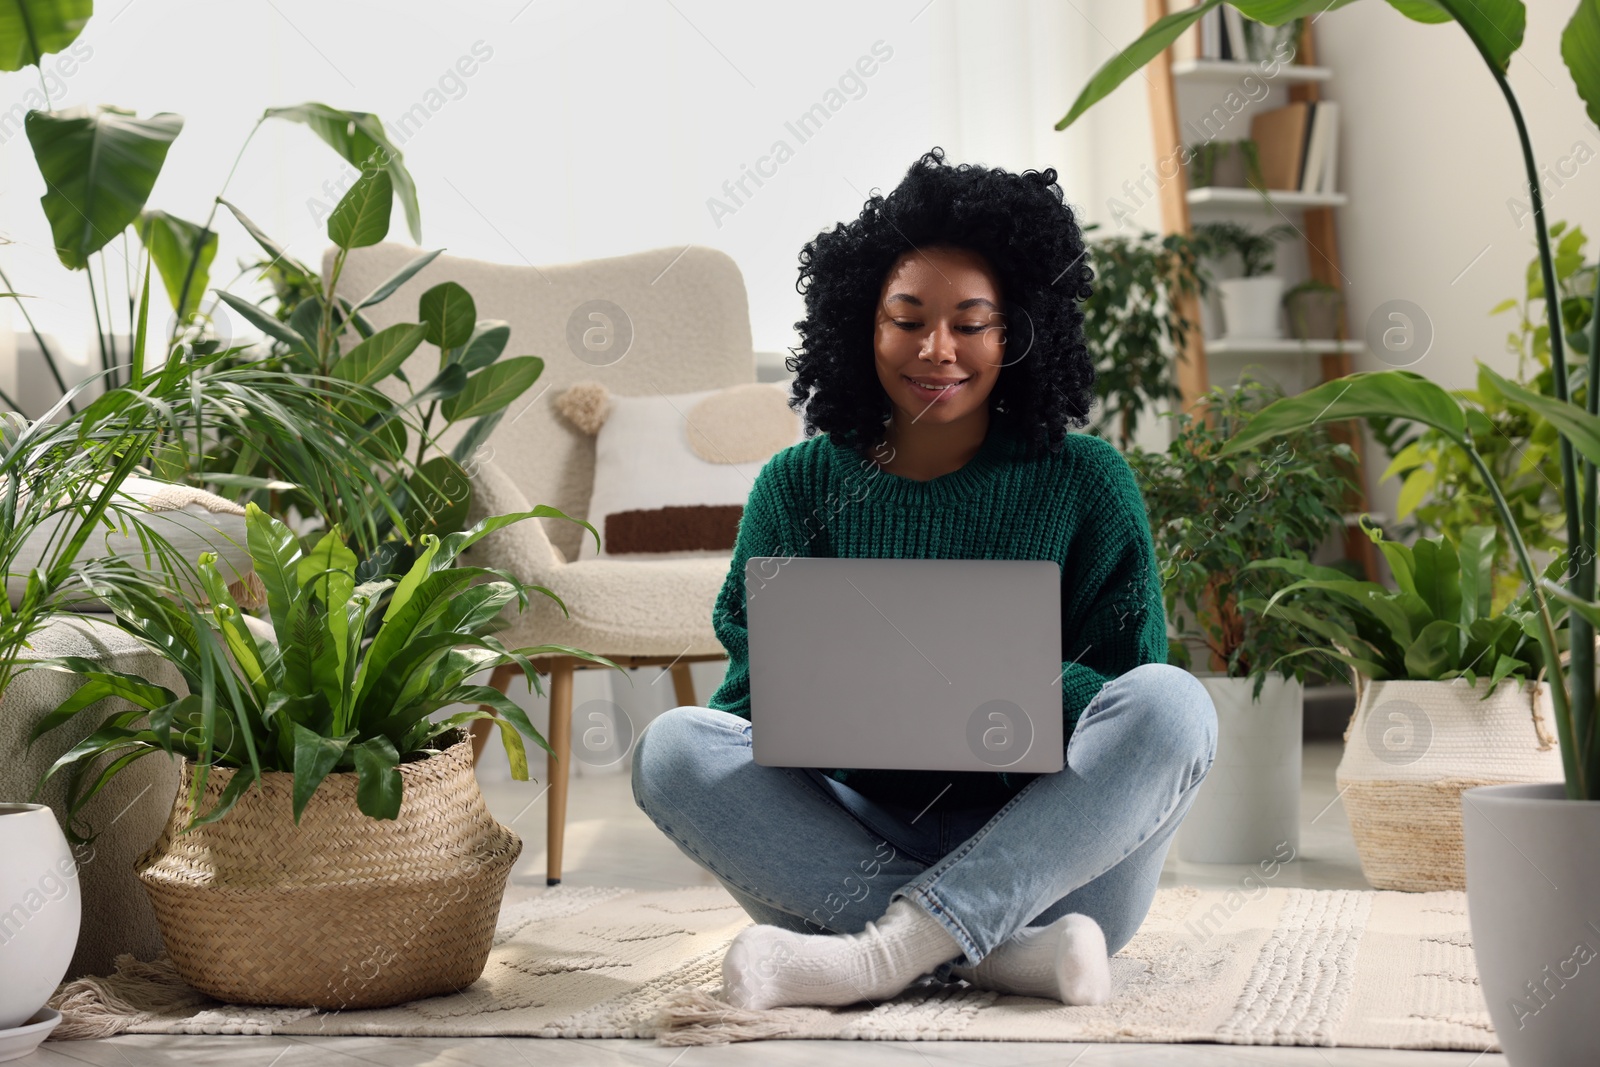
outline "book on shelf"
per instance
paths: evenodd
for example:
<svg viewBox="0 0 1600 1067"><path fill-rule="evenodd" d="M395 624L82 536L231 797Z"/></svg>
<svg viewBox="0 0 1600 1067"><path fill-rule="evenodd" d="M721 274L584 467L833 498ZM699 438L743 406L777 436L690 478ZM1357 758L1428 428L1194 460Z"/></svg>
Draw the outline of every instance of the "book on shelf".
<svg viewBox="0 0 1600 1067"><path fill-rule="evenodd" d="M1249 60L1249 51L1245 25L1253 21L1243 17L1239 11L1229 5L1220 5L1203 14L1195 25L1180 35L1172 44L1174 61L1201 60L1245 62ZM1188 9L1195 5L1185 0L1167 0L1168 14Z"/></svg>
<svg viewBox="0 0 1600 1067"><path fill-rule="evenodd" d="M1257 114L1251 122L1251 139L1255 141L1264 185L1268 190L1291 191L1318 194L1332 194L1335 190L1338 107L1331 101L1298 101Z"/></svg>

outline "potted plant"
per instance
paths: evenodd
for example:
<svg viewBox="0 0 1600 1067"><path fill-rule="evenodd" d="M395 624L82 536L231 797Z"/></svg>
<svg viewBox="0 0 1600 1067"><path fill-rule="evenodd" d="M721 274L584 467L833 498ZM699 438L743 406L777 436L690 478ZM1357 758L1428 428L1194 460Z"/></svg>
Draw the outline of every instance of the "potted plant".
<svg viewBox="0 0 1600 1067"><path fill-rule="evenodd" d="M1319 279L1309 279L1287 289L1282 300L1291 338L1304 341L1339 339L1344 300L1341 292L1337 287Z"/></svg>
<svg viewBox="0 0 1600 1067"><path fill-rule="evenodd" d="M1600 982L1572 982L1551 974L1594 958L1591 904L1600 894L1600 745L1596 738L1596 631L1600 618L1596 595L1597 492L1600 482L1600 342L1593 319L1586 330L1568 329L1557 300L1546 300L1552 391L1547 395L1508 381L1488 368L1480 370L1497 390L1555 426L1566 539L1558 579L1537 571L1511 508L1476 444L1475 408L1426 379L1402 369L1352 375L1279 402L1259 415L1227 448L1239 452L1328 419L1405 418L1438 431L1468 458L1489 494L1530 596L1534 634L1544 656L1562 761L1562 782L1471 788L1462 793L1469 918L1482 990L1503 1049L1514 1067L1560 1067L1592 1059L1594 1020L1600 1013ZM1527 15L1521 0L1434 0L1427 4L1394 4L1398 12L1422 22L1454 21L1483 59L1509 107L1519 142L1545 294L1560 293L1538 168L1529 132L1506 72L1521 43ZM1139 68L1124 57L1153 58L1221 1L1203 1L1153 22L1135 43L1095 74L1056 128L1063 129ZM1562 55L1590 117L1600 119L1600 22L1589 0L1581 0L1562 35ZM1274 24L1319 13L1324 0L1232 0L1241 14ZM1570 655L1563 660L1552 601L1569 607ZM1589 359L1582 373L1566 364L1567 346Z"/></svg>
<svg viewBox="0 0 1600 1067"><path fill-rule="evenodd" d="M1283 279L1274 275L1276 242L1293 234L1293 227L1280 223L1259 232L1232 220L1198 224L1193 232L1209 271L1215 271L1217 263L1236 263L1239 274L1216 282L1221 297L1224 337L1230 340L1256 340L1282 338L1282 328L1279 322L1279 309L1283 294Z"/></svg>
<svg viewBox="0 0 1600 1067"><path fill-rule="evenodd" d="M1099 402L1091 431L1112 440L1125 452L1130 446L1144 412L1152 404L1182 400L1172 353L1184 352L1190 332L1198 327L1184 315L1185 297L1201 293L1205 287L1194 240L1182 234L1096 235L1097 223L1085 227L1095 280L1092 294L1083 304L1085 340L1095 359L1095 394Z"/></svg>
<svg viewBox="0 0 1600 1067"><path fill-rule="evenodd" d="M1190 187L1195 188L1212 187L1265 189L1265 181L1260 169L1258 150L1254 140L1201 141L1188 147Z"/></svg>
<svg viewBox="0 0 1600 1067"><path fill-rule="evenodd" d="M1176 841L1179 857L1196 862L1255 862L1283 843L1298 845L1303 696L1307 660L1289 656L1299 645L1299 629L1282 616L1263 617L1256 603L1266 585L1248 564L1267 555L1306 559L1341 522L1341 503L1349 483L1341 471L1354 457L1347 445L1332 443L1318 427L1305 431L1264 457L1221 454L1230 435L1280 392L1268 383L1246 376L1236 390L1214 388L1193 412L1171 415L1177 428L1166 452L1130 454L1150 515L1173 634L1170 661L1190 668L1194 645L1203 658L1194 671L1210 693L1218 713L1218 754Z"/></svg>
<svg viewBox="0 0 1600 1067"><path fill-rule="evenodd" d="M1471 785L1549 781L1562 773L1549 690L1539 680L1546 666L1538 641L1532 601L1526 593L1499 612L1492 605L1495 529L1487 526L1472 527L1458 544L1443 536L1419 539L1413 547L1390 541L1363 520L1363 527L1383 554L1398 585L1395 590L1298 559L1260 558L1246 569L1283 571L1294 579L1255 607L1268 617L1280 616L1321 641L1309 649L1341 660L1354 671L1358 703L1344 738L1347 745L1335 776L1367 881L1377 888L1414 891L1459 890L1466 887L1460 794Z"/></svg>
<svg viewBox="0 0 1600 1067"><path fill-rule="evenodd" d="M528 778L524 736L548 748L518 705L471 676L512 663L535 683L531 655L560 652L615 667L608 659L558 644L508 650L491 635L503 607L525 603L529 588L503 572L454 565L458 554L491 531L534 516L567 517L550 506L484 520L465 533L423 538L423 550L405 574L359 582L356 557L334 530L304 553L293 531L251 504L247 516L249 549L266 590L274 640L254 636L222 582L211 553L201 555L197 569L211 600L202 612L149 581L108 568L93 586L124 627L184 675L189 695L70 656L39 664L84 676L83 687L34 726L36 739L94 709L104 696L124 696L133 709L109 715L47 773L102 769L73 782L68 816L120 769L158 751L183 757L180 788L162 836L136 864L177 971L192 987L224 1001L340 1009L385 1005L460 989L477 978L487 959L505 880L521 848L517 836L491 819L478 791L463 724L494 717L517 779ZM433 713L462 703L472 706L435 722ZM384 592L392 592L376 626L368 626Z"/></svg>

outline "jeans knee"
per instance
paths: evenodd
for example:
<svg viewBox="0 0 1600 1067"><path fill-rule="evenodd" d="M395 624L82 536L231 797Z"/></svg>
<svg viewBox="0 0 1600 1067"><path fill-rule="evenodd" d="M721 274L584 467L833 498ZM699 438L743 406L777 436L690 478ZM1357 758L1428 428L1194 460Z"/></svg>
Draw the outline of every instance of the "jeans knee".
<svg viewBox="0 0 1600 1067"><path fill-rule="evenodd" d="M1204 684L1189 671L1170 664L1148 663L1135 668L1123 676L1128 684L1136 687L1139 701L1148 714L1152 733L1180 759L1202 760L1207 768L1215 754L1217 735L1217 718L1214 704Z"/></svg>
<svg viewBox="0 0 1600 1067"><path fill-rule="evenodd" d="M698 706L686 705L670 709L650 722L635 740L631 763L631 784L636 805L649 814L673 793L706 788L705 758L711 746L712 731L719 729L710 719L726 714Z"/></svg>

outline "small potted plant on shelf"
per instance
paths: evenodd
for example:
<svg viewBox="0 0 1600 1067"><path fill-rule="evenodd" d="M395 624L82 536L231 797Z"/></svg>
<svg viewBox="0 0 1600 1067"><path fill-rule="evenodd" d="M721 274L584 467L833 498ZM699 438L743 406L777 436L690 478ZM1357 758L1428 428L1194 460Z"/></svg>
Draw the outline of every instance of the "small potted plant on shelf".
<svg viewBox="0 0 1600 1067"><path fill-rule="evenodd" d="M1215 221L1195 225L1194 235L1209 277L1215 279L1221 270L1230 274L1215 281L1220 295L1224 338L1228 340L1250 340L1277 339L1283 336L1278 314L1284 288L1283 278L1274 275L1276 242L1292 235L1296 231L1287 224L1279 224L1260 231L1232 221Z"/></svg>
<svg viewBox="0 0 1600 1067"><path fill-rule="evenodd" d="M1253 605L1266 590L1264 578L1249 570L1250 561L1274 555L1306 559L1341 523L1341 505L1349 484L1342 470L1354 457L1347 445L1334 443L1318 428L1297 436L1264 458L1221 455L1230 434L1281 391L1271 384L1246 376L1236 390L1213 388L1195 412L1176 414L1174 439L1166 452L1129 454L1147 501L1169 615L1175 628L1170 661L1193 669L1212 696L1219 717L1217 758L1179 834L1178 856L1193 862L1257 862L1283 844L1298 845L1303 683L1311 662L1288 656L1303 643L1298 627L1281 616L1266 618ZM1192 665L1193 650L1203 658Z"/></svg>
<svg viewBox="0 0 1600 1067"><path fill-rule="evenodd" d="M1282 299L1290 337L1301 341L1338 340L1340 331L1340 316L1344 306L1343 295L1337 287L1319 279L1309 279L1287 289Z"/></svg>
<svg viewBox="0 0 1600 1067"><path fill-rule="evenodd" d="M1188 146L1189 162L1189 183L1192 188L1216 187L1265 189L1265 181L1260 168L1258 149L1253 139L1227 141L1217 140L1201 142Z"/></svg>
<svg viewBox="0 0 1600 1067"><path fill-rule="evenodd" d="M458 990L476 980L486 962L507 876L521 841L489 815L478 789L463 724L494 717L516 778L529 776L523 736L548 748L521 708L494 689L468 680L503 664L514 664L535 684L534 654L564 653L614 667L606 658L558 644L508 650L492 636L502 610L532 589L504 572L454 565L459 552L498 528L535 516L567 517L550 506L484 520L465 533L423 537L423 549L405 574L358 582L356 557L334 530L304 553L291 529L251 505L247 514L249 550L265 589L275 640L253 636L208 553L198 560L211 608L201 612L146 578L106 569L94 586L124 627L184 676L188 696L74 656L39 664L84 676L82 688L36 724L34 738L92 711L103 697L122 696L134 707L110 715L47 772L102 770L73 782L70 815L121 768L159 751L183 757L179 789L164 833L136 864L175 967L187 984L222 1001L339 1009L380 1006ZM457 705L470 706L436 722L433 713ZM377 946L387 950L381 966L370 959Z"/></svg>
<svg viewBox="0 0 1600 1067"><path fill-rule="evenodd" d="M1413 547L1391 541L1364 520L1362 525L1386 558L1397 585L1395 590L1299 559L1265 558L1249 564L1248 571L1278 571L1294 579L1267 598L1250 604L1268 618L1280 618L1319 642L1309 650L1344 661L1354 672L1358 700L1336 777L1366 879L1376 888L1415 891L1458 890L1466 887L1460 796L1466 786L1549 781L1561 774L1549 688L1538 681L1545 668L1531 599L1526 593L1498 613L1492 608L1494 527L1471 527L1458 545L1446 537L1419 538Z"/></svg>

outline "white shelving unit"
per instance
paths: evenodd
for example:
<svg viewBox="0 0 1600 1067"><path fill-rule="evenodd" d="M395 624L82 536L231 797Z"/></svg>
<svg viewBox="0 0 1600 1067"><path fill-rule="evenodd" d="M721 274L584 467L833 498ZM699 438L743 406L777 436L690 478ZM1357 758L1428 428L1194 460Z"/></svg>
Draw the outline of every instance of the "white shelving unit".
<svg viewBox="0 0 1600 1067"><path fill-rule="evenodd" d="M1343 206L1349 202L1345 193L1310 193L1288 190L1260 190L1250 187L1225 187L1207 186L1186 191L1186 200L1192 206L1223 205L1230 207L1289 208L1323 208Z"/></svg>
<svg viewBox="0 0 1600 1067"><path fill-rule="evenodd" d="M1308 340L1302 341L1291 338L1235 339L1219 338L1205 340L1207 352L1214 356L1320 356L1339 353L1356 353L1364 350L1364 343L1357 341Z"/></svg>
<svg viewBox="0 0 1600 1067"><path fill-rule="evenodd" d="M1256 62L1190 59L1173 62L1172 69L1173 77L1187 80L1236 82L1248 76L1253 76L1265 82L1299 83L1328 81L1332 73L1330 68L1292 64L1278 64L1277 73L1269 77L1262 68L1263 64Z"/></svg>

